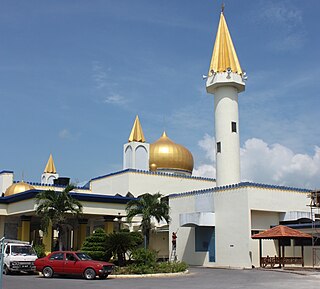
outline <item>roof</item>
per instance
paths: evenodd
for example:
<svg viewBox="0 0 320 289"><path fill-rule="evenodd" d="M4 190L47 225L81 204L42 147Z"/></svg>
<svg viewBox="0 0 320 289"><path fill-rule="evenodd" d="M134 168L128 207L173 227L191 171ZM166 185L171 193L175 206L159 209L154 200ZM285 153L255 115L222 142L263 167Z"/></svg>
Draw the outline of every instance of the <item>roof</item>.
<svg viewBox="0 0 320 289"><path fill-rule="evenodd" d="M290 228L286 226L280 225L277 226L252 236L252 239L277 239L288 238L292 239L301 238L312 238L311 234L304 233L298 230Z"/></svg>
<svg viewBox="0 0 320 289"><path fill-rule="evenodd" d="M133 142L133 141L137 142L141 142L144 143L145 141L145 139L142 128L141 123L140 123L138 115L137 115L131 132L129 138L129 142Z"/></svg>
<svg viewBox="0 0 320 289"><path fill-rule="evenodd" d="M242 75L242 71L232 40L228 28L224 15L222 10L220 18L218 29L216 37L213 51L209 71L209 75L212 75L213 72L223 72L227 71L227 68L231 68L232 72Z"/></svg>
<svg viewBox="0 0 320 289"><path fill-rule="evenodd" d="M45 168L44 173L52 173L56 174L56 170L53 159L52 154L50 154L47 164Z"/></svg>
<svg viewBox="0 0 320 289"><path fill-rule="evenodd" d="M112 203L125 204L134 199L136 198L119 196L101 195L94 194L90 193L80 193L70 192L70 195L76 199L80 201L94 202L107 203ZM26 200L35 198L38 193L43 191L41 190L32 189L21 193L9 196L0 197L0 204L8 204Z"/></svg>

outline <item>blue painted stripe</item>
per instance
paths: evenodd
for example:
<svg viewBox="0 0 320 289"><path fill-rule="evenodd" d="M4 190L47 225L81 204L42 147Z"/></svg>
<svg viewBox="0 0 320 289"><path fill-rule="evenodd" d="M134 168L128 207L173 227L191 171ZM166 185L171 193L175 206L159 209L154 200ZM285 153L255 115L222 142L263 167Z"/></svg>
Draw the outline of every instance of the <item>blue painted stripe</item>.
<svg viewBox="0 0 320 289"><path fill-rule="evenodd" d="M72 193L71 191L70 195L76 199L80 201L96 202L105 203L114 203L125 204L130 201L136 199L134 198L117 196L103 195L90 194L80 193ZM34 198L39 193L44 191L42 190L31 190L9 196L4 197L0 197L0 203L4 203L5 204L17 202Z"/></svg>
<svg viewBox="0 0 320 289"><path fill-rule="evenodd" d="M245 182L241 182L241 183L223 186L211 188L203 190L196 190L187 192L170 194L169 197L175 198L173 197L175 197L191 195L204 194L210 192L215 192L233 189L248 187L252 187L268 189L282 190L289 191L294 191L306 193L309 193L313 190L300 188L291 187L276 185L261 184L257 183Z"/></svg>
<svg viewBox="0 0 320 289"><path fill-rule="evenodd" d="M209 181L215 181L215 179L195 176L189 175L191 176L185 175L175 174L164 172L154 172L142 170L132 169L127 169L123 170L100 176L91 179L92 182L93 181L109 177L126 173L136 173L152 175L166 176L168 177L192 179L202 180Z"/></svg>

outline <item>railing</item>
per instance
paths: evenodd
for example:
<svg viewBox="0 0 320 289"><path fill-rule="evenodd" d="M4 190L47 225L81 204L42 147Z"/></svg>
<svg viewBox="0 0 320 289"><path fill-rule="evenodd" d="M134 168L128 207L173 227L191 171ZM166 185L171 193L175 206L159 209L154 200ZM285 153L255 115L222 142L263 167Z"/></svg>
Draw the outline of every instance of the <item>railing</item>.
<svg viewBox="0 0 320 289"><path fill-rule="evenodd" d="M261 265L261 267L265 268L269 265L272 269L275 265L280 265L278 266L284 265L282 266L289 264L296 265L300 265L304 266L304 262L302 257L278 257L276 256L272 257L269 256L265 257L261 257L260 263Z"/></svg>

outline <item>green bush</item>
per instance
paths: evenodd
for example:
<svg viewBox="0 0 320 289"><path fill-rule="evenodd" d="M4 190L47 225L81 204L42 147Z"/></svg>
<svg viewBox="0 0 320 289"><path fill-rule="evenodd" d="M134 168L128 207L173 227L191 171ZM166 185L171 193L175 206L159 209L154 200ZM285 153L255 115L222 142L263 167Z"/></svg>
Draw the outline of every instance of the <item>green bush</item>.
<svg viewBox="0 0 320 289"><path fill-rule="evenodd" d="M36 253L38 258L41 258L46 256L45 251L45 247L42 243L41 245L39 244L37 245L36 246L35 244L34 249Z"/></svg>
<svg viewBox="0 0 320 289"><path fill-rule="evenodd" d="M160 262L162 263L157 263L157 272L160 273L170 273L183 272L187 270L188 266L185 262Z"/></svg>
<svg viewBox="0 0 320 289"><path fill-rule="evenodd" d="M86 238L82 246L81 250L86 253L90 256L95 260L107 261L111 258L111 254L107 252L106 242L107 238L107 234L105 232L102 228L97 228L94 233Z"/></svg>
<svg viewBox="0 0 320 289"><path fill-rule="evenodd" d="M154 266L156 262L157 258L157 252L154 251L149 249L139 248L132 252L132 257L134 261L135 264L139 265Z"/></svg>
<svg viewBox="0 0 320 289"><path fill-rule="evenodd" d="M188 266L185 262L162 262L160 263L156 263L150 266L151 265L139 264L132 264L126 267L118 267L115 269L114 274L147 274L168 273L172 273L183 272L187 270Z"/></svg>

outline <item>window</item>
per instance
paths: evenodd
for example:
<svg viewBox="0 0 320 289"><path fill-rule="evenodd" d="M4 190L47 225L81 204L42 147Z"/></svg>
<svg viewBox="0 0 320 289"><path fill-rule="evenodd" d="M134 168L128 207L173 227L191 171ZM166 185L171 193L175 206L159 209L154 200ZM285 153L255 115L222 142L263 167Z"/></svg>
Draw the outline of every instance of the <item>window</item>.
<svg viewBox="0 0 320 289"><path fill-rule="evenodd" d="M51 255L49 259L52 260L63 260L64 254L62 253L55 253Z"/></svg>
<svg viewBox="0 0 320 289"><path fill-rule="evenodd" d="M217 142L217 153L221 153L221 142Z"/></svg>
<svg viewBox="0 0 320 289"><path fill-rule="evenodd" d="M237 126L236 122L231 122L231 131L236 133L237 131Z"/></svg>
<svg viewBox="0 0 320 289"><path fill-rule="evenodd" d="M76 261L78 259L74 256L75 255L71 253L67 253L66 256L66 260L72 261Z"/></svg>

